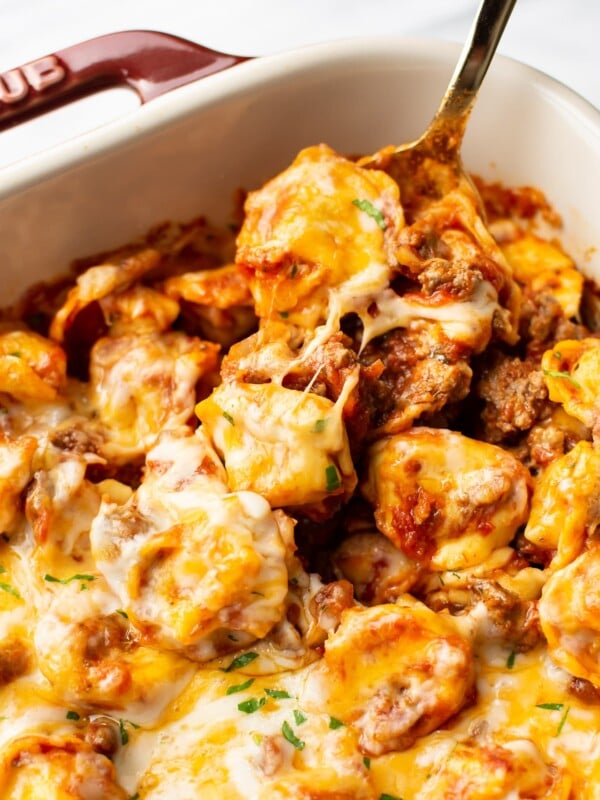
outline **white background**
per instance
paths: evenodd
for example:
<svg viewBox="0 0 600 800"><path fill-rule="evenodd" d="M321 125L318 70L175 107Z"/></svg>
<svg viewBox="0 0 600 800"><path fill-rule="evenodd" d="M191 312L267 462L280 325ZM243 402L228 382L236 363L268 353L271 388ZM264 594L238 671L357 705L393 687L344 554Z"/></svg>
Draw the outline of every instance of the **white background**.
<svg viewBox="0 0 600 800"><path fill-rule="evenodd" d="M366 35L399 34L462 41L467 33L479 0L94 0L0 0L0 72L85 39L119 30L142 28L170 32L219 50L242 55L261 55L326 40ZM518 0L498 51L537 67L568 85L600 108L600 0ZM58 112L0 135L0 167L136 108L135 95L119 89Z"/></svg>

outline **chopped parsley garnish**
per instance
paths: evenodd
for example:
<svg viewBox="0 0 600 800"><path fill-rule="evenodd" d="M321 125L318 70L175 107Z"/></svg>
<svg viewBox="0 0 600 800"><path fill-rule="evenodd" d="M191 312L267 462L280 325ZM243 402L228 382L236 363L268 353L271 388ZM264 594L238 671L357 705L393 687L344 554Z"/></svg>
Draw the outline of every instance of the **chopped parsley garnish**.
<svg viewBox="0 0 600 800"><path fill-rule="evenodd" d="M325 471L326 485L326 492L332 492L337 490L341 487L341 483L336 467L333 465L328 465Z"/></svg>
<svg viewBox="0 0 600 800"><path fill-rule="evenodd" d="M315 421L312 431L314 433L321 433L324 431L326 424L326 419L322 418Z"/></svg>
<svg viewBox="0 0 600 800"><path fill-rule="evenodd" d="M289 312L285 311L283 311L279 312L279 314L282 319L287 319L289 316Z"/></svg>
<svg viewBox="0 0 600 800"><path fill-rule="evenodd" d="M236 424L235 423L233 417L226 411L222 411L222 415L232 426Z"/></svg>
<svg viewBox="0 0 600 800"><path fill-rule="evenodd" d="M382 230L386 229L387 225L386 221L382 213L369 201L365 199L357 199L352 200L353 205L354 205L374 219L378 225Z"/></svg>
<svg viewBox="0 0 600 800"><path fill-rule="evenodd" d="M295 264L293 264L290 273L290 278L293 279L295 278L298 272L298 266Z"/></svg>
<svg viewBox="0 0 600 800"><path fill-rule="evenodd" d="M248 680L240 684L235 685L228 687L226 691L226 695L229 695L243 691L249 688L254 682L255 678L249 678Z"/></svg>
<svg viewBox="0 0 600 800"><path fill-rule="evenodd" d="M266 694L270 697L274 699L290 699L290 696L288 692L284 690L271 689L267 689L264 690Z"/></svg>
<svg viewBox="0 0 600 800"><path fill-rule="evenodd" d="M567 706L567 707L561 719L555 735L555 736L559 736L562 731L568 715L570 711L570 706Z"/></svg>
<svg viewBox="0 0 600 800"><path fill-rule="evenodd" d="M562 360L562 353L561 353L558 351L554 351L552 356L559 360Z"/></svg>
<svg viewBox="0 0 600 800"><path fill-rule="evenodd" d="M547 710L562 710L564 703L543 703L538 705L537 703L536 708Z"/></svg>
<svg viewBox="0 0 600 800"><path fill-rule="evenodd" d="M304 723L307 719L307 717L300 711L296 709L293 712L294 717L296 725L300 725Z"/></svg>
<svg viewBox="0 0 600 800"><path fill-rule="evenodd" d="M386 793L382 793L379 798L379 800L403 800L403 798L392 795Z"/></svg>
<svg viewBox="0 0 600 800"><path fill-rule="evenodd" d="M285 739L289 742L298 750L304 750L305 745L304 741L300 740L294 733L291 727L287 721L284 721L282 725L282 733Z"/></svg>
<svg viewBox="0 0 600 800"><path fill-rule="evenodd" d="M506 662L506 667L511 670L514 666L516 655L515 651L513 649L509 655Z"/></svg>
<svg viewBox="0 0 600 800"><path fill-rule="evenodd" d="M441 574L438 574L438 578L441 585L441 586L445 586L445 582Z"/></svg>
<svg viewBox="0 0 600 800"><path fill-rule="evenodd" d="M119 719L119 730L121 743L124 747L128 743L129 739L129 735L127 730L125 726L128 725L136 730L140 728L140 726L128 720Z"/></svg>
<svg viewBox="0 0 600 800"><path fill-rule="evenodd" d="M76 711L70 710L66 712L66 719L75 721L80 720L80 716Z"/></svg>
<svg viewBox="0 0 600 800"><path fill-rule="evenodd" d="M564 371L559 371L544 369L543 374L550 377L568 380L571 383L577 388L581 389L581 385L576 381L572 377L568 372Z"/></svg>
<svg viewBox="0 0 600 800"><path fill-rule="evenodd" d="M371 765L371 760L370 758L365 756L364 758L363 756L363 763L366 768L366 769L370 769Z"/></svg>
<svg viewBox="0 0 600 800"><path fill-rule="evenodd" d="M229 672L246 666L256 659L259 654L255 652L248 652L240 655L233 659L233 660L228 667L221 669L225 672Z"/></svg>
<svg viewBox="0 0 600 800"><path fill-rule="evenodd" d="M237 707L239 711L249 714L254 713L265 705L267 701L265 697L260 698L252 698L246 701L240 702Z"/></svg>
<svg viewBox="0 0 600 800"><path fill-rule="evenodd" d="M332 717L330 717L329 726L330 729L335 730L345 726L345 724L340 720L336 718Z"/></svg>
<svg viewBox="0 0 600 800"><path fill-rule="evenodd" d="M462 578L461 577L459 573L455 571L454 570L451 574L458 579Z"/></svg>
<svg viewBox="0 0 600 800"><path fill-rule="evenodd" d="M118 614L121 616L125 619L129 619L128 616L128 615L125 611L121 609L117 609L116 612Z"/></svg>
<svg viewBox="0 0 600 800"><path fill-rule="evenodd" d="M22 353L19 351L15 351L8 353L8 355L13 357L20 358L22 357Z"/></svg>
<svg viewBox="0 0 600 800"><path fill-rule="evenodd" d="M73 575L68 578L62 579L57 578L49 574L44 574L44 580L48 582L59 583L65 585L77 580L84 581L93 581L97 578L92 575L78 573Z"/></svg>
<svg viewBox="0 0 600 800"><path fill-rule="evenodd" d="M19 599L21 599L21 595L13 586L9 584L4 582L0 582L0 589L10 594Z"/></svg>

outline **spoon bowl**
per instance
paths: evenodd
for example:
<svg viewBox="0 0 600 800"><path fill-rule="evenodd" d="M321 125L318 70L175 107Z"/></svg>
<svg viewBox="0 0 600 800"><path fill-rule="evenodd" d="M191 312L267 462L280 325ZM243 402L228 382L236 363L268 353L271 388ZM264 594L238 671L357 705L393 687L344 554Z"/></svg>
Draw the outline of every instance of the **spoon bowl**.
<svg viewBox="0 0 600 800"><path fill-rule="evenodd" d="M482 83L514 6L517 0L482 0L442 102L426 131L415 141L399 146L388 146L369 156L364 157L358 162L362 167L384 169L399 182L404 202L410 207L418 197L439 198L456 188L475 194L479 206L481 206L476 190L463 166L460 151L469 116Z"/></svg>

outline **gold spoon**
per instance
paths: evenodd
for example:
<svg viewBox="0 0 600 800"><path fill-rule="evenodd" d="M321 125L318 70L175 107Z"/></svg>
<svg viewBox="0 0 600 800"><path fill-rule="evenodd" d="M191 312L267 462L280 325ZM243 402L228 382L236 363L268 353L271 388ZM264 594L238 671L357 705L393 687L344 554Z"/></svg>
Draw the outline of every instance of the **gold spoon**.
<svg viewBox="0 0 600 800"><path fill-rule="evenodd" d="M389 146L372 155L363 158L358 162L361 167L384 169L400 182L404 205L418 205L419 198L427 197L433 199L440 197L459 186L475 190L462 164L460 149L470 112L475 102L477 94L497 47L516 0L482 0L476 16L443 99L427 130L415 141L399 146Z"/></svg>

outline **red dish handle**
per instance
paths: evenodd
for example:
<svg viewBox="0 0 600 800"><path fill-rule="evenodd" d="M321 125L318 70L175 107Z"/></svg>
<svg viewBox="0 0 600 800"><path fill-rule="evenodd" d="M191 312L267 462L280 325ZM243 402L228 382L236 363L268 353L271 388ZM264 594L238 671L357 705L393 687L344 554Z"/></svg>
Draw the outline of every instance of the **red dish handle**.
<svg viewBox="0 0 600 800"><path fill-rule="evenodd" d="M0 74L0 130L4 130L32 117L77 98L103 88L126 85L132 88L144 103L172 89L220 71L248 59L218 52L172 35L151 31L123 31L94 38Z"/></svg>

